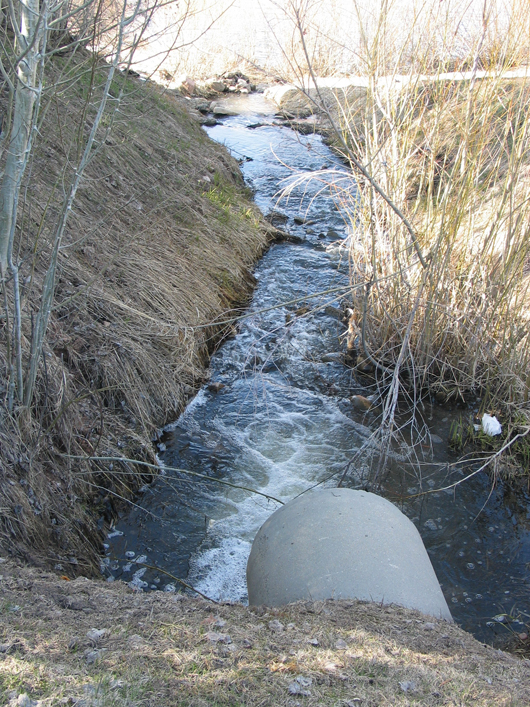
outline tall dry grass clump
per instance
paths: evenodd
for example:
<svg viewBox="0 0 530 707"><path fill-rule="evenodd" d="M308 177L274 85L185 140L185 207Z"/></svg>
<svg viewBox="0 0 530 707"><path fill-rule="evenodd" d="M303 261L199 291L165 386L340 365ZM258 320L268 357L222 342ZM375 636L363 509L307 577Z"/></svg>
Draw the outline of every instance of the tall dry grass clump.
<svg viewBox="0 0 530 707"><path fill-rule="evenodd" d="M347 91L336 92L334 100L320 90L308 50L305 64L317 88L310 91L310 98L327 116L333 127L332 141L351 166L352 177L358 184L358 198L352 201L350 188L336 194L352 230L350 254L352 279L367 285L353 292L352 338L362 358L371 362L385 401L381 430L390 440L400 402L408 401L410 411L427 393L442 401L481 401L482 410L496 413L507 423L508 443L515 431L527 433L530 374L530 233L530 120L527 108L530 97L530 84L526 66L528 55L528 15L518 2L505 7L486 1L480 4L476 31L465 39L453 31L455 17L433 2L416 7L405 24L391 24L398 4L389 1L378 4L379 14L364 25L360 5L358 18L362 41L357 56L364 82L349 101ZM296 6L292 17L302 38L306 35L302 5Z"/></svg>
<svg viewBox="0 0 530 707"><path fill-rule="evenodd" d="M155 461L152 439L158 428L177 417L203 380L210 353L231 328L214 324L226 311L239 306L250 295L254 282L250 269L267 242L257 207L252 206L236 162L222 146L211 142L185 104L150 82L145 83L120 72L111 86L113 96L122 91L120 110L109 134L107 121L80 189L59 252L54 296L31 404L9 406L13 296L9 281L3 289L0 319L0 549L32 560L62 566L64 573L91 572L98 564L102 522L109 523L122 497L129 498L145 481L144 468L126 460ZM33 150L30 171L24 181L16 240L22 284L22 329L25 364L53 240L53 229L82 135L94 112L90 101L103 82L107 67L98 56L81 49L51 58L47 66L43 115ZM119 462L91 461L94 456L121 457ZM0 96L0 108L6 109L5 93Z"/></svg>

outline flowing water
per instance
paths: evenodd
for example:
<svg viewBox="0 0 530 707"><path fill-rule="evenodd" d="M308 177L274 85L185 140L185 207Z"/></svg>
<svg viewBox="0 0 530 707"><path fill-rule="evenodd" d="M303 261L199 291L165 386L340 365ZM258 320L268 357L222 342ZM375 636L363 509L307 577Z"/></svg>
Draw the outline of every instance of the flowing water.
<svg viewBox="0 0 530 707"><path fill-rule="evenodd" d="M283 503L317 484L336 485L356 452L361 451L346 475L345 486L362 487L375 451L369 439L378 422L375 413L364 414L353 407L350 396L370 393L336 354L345 347L339 306L347 295L348 269L344 240L349 236L346 221L333 197L340 190L356 194L343 165L317 136L301 136L275 123L270 107L253 96L244 103L241 116L227 118L208 132L213 139L224 143L241 162L246 181L254 189L256 203L300 241L274 245L256 267L257 286L247 317L239 323L238 333L211 358L211 382L201 390L178 420L166 429L159 446L161 460L166 468L154 483L144 488L136 506L111 531L102 568L110 581L119 578L140 589L180 590L180 584L169 575L182 579L213 599L246 601L245 568L253 537L266 518ZM447 444L451 423L460 412L432 405L423 408L424 423L432 432L415 451L405 440L391 452L380 490L409 516L420 531L455 620L482 640L499 644L530 621L530 532L529 499L492 484L486 473L478 474L453 488L436 491L463 479L473 468L456 470ZM298 175L316 174L317 179L296 181L289 198L278 201L278 191ZM196 472L232 484L223 485L174 471L170 467ZM240 487L260 490L262 496L249 493Z"/></svg>

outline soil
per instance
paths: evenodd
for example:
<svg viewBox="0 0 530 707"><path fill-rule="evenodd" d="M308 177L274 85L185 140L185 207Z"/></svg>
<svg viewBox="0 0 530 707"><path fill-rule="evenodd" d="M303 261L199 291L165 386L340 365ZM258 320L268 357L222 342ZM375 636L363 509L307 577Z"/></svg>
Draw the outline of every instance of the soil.
<svg viewBox="0 0 530 707"><path fill-rule="evenodd" d="M80 577L72 581L4 560L0 564L0 703L4 705L153 706L259 705L363 707L419 705L521 707L530 704L530 662L483 645L455 625L398 607L348 601L302 602L279 609L250 608L237 604L219 604L174 593L135 592L121 582L107 583Z"/></svg>

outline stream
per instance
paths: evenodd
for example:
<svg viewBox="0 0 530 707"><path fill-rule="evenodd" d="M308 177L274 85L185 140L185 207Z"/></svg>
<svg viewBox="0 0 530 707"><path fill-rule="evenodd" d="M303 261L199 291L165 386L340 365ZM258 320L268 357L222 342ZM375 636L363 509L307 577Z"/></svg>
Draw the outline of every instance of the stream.
<svg viewBox="0 0 530 707"><path fill-rule="evenodd" d="M238 324L238 333L220 347L211 360L211 377L176 422L167 427L159 443L160 459L165 468L153 483L143 488L131 511L118 520L109 534L101 569L109 581L121 579L142 590L181 591L182 587L171 576L184 579L202 593L217 600L246 602L245 567L253 538L261 524L283 503L317 484L335 486L353 456L361 450L345 478L344 486L362 487L375 451L369 440L378 423L376 413L358 411L350 400L353 395L374 393L337 354L345 349L345 326L340 319L341 308L348 295L347 220L332 196L338 187L355 201L355 189L343 164L316 135L302 136L274 122L274 108L257 95L239 100L241 115L225 118L208 132L212 139L224 143L236 158L261 210L298 240L272 246L256 267L257 286L247 316ZM530 499L499 484L493 487L488 473L478 474L451 489L435 491L463 479L474 469L450 466L457 458L446 444L454 419L473 412L435 405L425 405L422 417L433 437L425 436L417 461L406 440L391 451L379 492L395 503L414 522L422 536L455 621L482 641L501 646L530 622ZM318 178L295 183L288 199L278 200L279 189L300 175L316 174ZM174 471L170 467L193 471L233 485L222 485ZM249 493L239 487L254 488L270 498Z"/></svg>

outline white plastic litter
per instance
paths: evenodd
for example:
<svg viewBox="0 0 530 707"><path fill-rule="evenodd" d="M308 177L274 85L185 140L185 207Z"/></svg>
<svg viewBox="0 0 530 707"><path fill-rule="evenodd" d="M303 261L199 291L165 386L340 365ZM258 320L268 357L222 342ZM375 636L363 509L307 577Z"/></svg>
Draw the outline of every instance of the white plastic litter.
<svg viewBox="0 0 530 707"><path fill-rule="evenodd" d="M485 413L482 418L482 429L486 435L491 436L495 436L501 434L502 430L502 426L498 420L495 416L491 416Z"/></svg>

